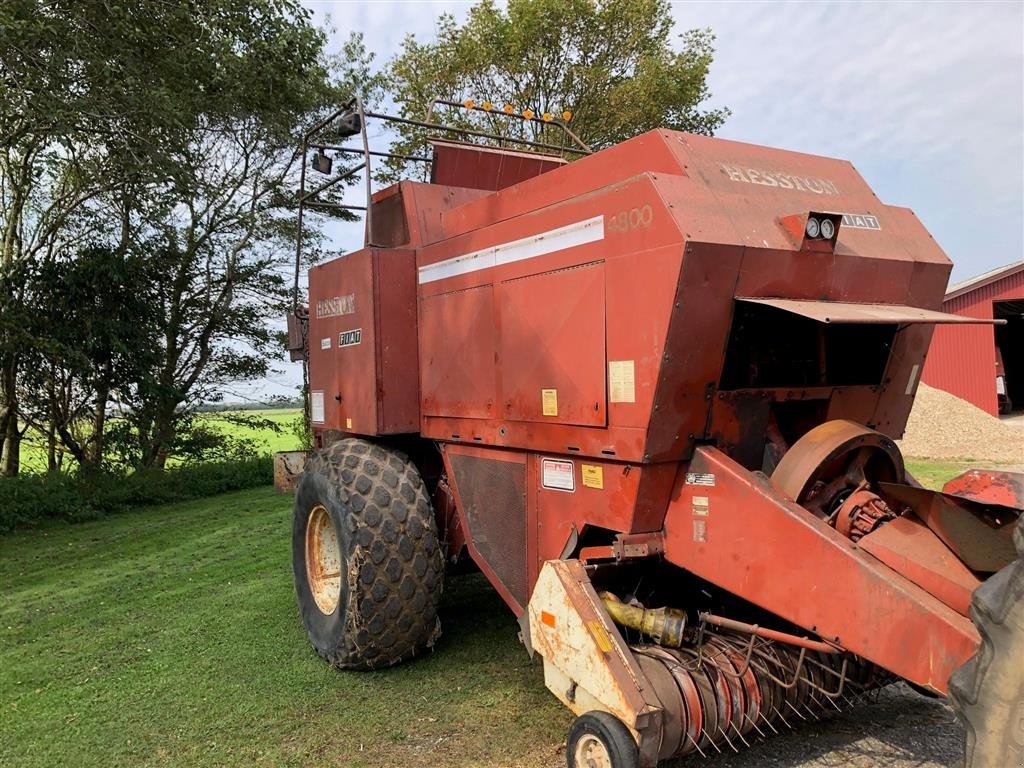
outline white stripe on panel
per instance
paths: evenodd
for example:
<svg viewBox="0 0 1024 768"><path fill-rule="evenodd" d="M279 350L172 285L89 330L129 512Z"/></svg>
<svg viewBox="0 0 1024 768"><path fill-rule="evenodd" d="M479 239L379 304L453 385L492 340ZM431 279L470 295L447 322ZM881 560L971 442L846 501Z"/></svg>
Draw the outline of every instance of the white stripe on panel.
<svg viewBox="0 0 1024 768"><path fill-rule="evenodd" d="M423 284L480 270L537 257L587 243L604 239L604 219L602 215L524 238L455 257L419 268L418 273L419 284Z"/></svg>

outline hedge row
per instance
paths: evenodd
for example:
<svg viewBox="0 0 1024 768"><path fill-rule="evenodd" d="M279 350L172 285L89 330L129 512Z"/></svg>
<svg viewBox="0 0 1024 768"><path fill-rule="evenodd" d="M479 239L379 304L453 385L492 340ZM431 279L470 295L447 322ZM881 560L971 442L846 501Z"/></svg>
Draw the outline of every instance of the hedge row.
<svg viewBox="0 0 1024 768"><path fill-rule="evenodd" d="M183 466L165 470L146 470L125 475L100 473L84 474L29 474L11 478L0 478L0 531L31 527L53 520L73 522L95 519L146 505L175 502L206 497L225 492L271 484L273 480L273 461L270 455L237 461L215 462Z"/></svg>

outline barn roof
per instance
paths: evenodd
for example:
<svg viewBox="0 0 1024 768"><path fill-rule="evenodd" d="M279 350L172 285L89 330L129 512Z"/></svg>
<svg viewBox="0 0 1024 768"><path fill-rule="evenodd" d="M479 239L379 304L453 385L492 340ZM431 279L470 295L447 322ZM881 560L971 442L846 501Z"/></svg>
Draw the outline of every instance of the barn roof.
<svg viewBox="0 0 1024 768"><path fill-rule="evenodd" d="M956 298L1020 272L1024 272L1024 259L998 268L950 286L945 296L945 301Z"/></svg>

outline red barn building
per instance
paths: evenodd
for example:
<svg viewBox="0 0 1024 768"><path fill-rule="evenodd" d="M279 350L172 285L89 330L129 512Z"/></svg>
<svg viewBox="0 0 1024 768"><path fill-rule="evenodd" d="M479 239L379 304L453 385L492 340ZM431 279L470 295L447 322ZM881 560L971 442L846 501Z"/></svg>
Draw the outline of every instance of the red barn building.
<svg viewBox="0 0 1024 768"><path fill-rule="evenodd" d="M1020 261L951 286L944 299L943 312L972 317L1006 319L1005 325L936 326L922 377L925 383L953 394L994 415L998 414L1000 404L1019 410L1024 408L1024 261ZM1004 381L998 388L1005 390L1000 397L997 393L997 361L1001 356Z"/></svg>

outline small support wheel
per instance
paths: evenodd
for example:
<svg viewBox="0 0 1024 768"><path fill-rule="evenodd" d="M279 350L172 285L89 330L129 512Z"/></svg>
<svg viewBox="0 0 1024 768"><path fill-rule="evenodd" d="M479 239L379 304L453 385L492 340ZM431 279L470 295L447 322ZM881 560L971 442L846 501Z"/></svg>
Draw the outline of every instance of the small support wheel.
<svg viewBox="0 0 1024 768"><path fill-rule="evenodd" d="M601 711L592 711L579 716L573 723L569 732L566 751L568 768L639 768L639 749L629 729L618 719L609 713Z"/></svg>

